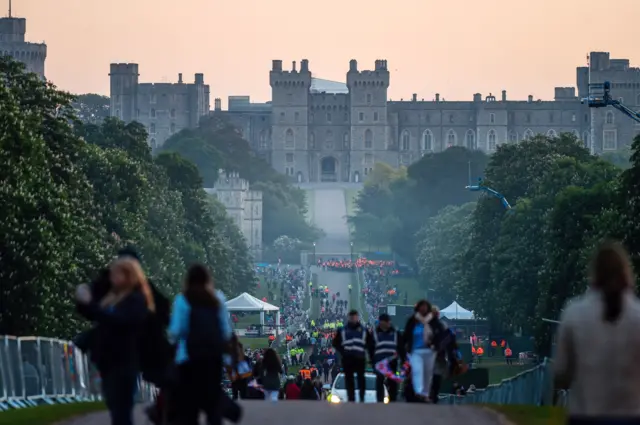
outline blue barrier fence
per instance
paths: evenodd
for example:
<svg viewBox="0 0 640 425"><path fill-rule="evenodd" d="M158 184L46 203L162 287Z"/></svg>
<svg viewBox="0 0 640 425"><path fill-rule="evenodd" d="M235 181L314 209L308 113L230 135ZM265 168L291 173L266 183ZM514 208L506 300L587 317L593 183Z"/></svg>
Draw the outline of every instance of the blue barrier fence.
<svg viewBox="0 0 640 425"><path fill-rule="evenodd" d="M52 338L0 336L0 411L12 408L20 408L44 404L69 403L79 401L94 401L102 398L99 374L91 365L86 356L70 342ZM139 385L138 398L142 401L152 401L156 392L154 387L140 380Z"/></svg>

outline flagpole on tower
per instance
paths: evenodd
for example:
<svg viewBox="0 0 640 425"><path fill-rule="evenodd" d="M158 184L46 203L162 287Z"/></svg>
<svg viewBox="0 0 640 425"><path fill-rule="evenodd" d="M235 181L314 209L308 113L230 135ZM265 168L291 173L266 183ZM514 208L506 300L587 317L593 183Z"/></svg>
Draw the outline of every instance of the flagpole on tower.
<svg viewBox="0 0 640 425"><path fill-rule="evenodd" d="M13 17L12 16L12 0L9 0L9 18Z"/></svg>

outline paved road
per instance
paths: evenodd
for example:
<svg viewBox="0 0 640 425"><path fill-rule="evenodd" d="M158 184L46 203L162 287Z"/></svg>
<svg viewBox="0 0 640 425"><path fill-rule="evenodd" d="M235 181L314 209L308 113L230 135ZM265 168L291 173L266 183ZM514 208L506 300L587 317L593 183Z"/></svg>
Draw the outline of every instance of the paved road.
<svg viewBox="0 0 640 425"><path fill-rule="evenodd" d="M324 286L328 286L331 295L339 293L341 295L336 299L350 301L350 296L348 290L348 285L352 282L353 274L346 272L324 271L317 267L312 267L312 273L318 273L318 284ZM349 305L349 309L354 308L360 310L359 306L353 306Z"/></svg>
<svg viewBox="0 0 640 425"><path fill-rule="evenodd" d="M246 401L242 403L244 407L244 417L239 425L279 425L288 424L311 425L352 425L360 423L371 425L385 425L401 423L405 424L454 425L499 425L501 422L496 414L487 410L470 406L443 406L421 405L401 403L387 405L379 404L369 404L365 406L355 404L329 405L325 402L300 401L288 402L284 401L276 404L262 401ZM97 413L70 422L66 422L61 425L110 425L107 413ZM149 423L139 408L136 413L135 424L140 425Z"/></svg>
<svg viewBox="0 0 640 425"><path fill-rule="evenodd" d="M346 218L347 214L345 195L344 191L340 188L332 188L328 189L317 189L312 192L315 196L314 207L314 221L316 226L324 231L325 235L322 239L317 242L316 249L316 253L319 257L323 254L346 254L348 257L350 253L350 236Z"/></svg>

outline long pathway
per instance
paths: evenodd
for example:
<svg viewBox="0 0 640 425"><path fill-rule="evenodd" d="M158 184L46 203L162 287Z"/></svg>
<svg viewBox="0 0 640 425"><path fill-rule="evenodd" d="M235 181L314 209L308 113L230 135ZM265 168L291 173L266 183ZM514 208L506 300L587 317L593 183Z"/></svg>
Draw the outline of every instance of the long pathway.
<svg viewBox="0 0 640 425"><path fill-rule="evenodd" d="M498 415L493 412L483 408L468 406L442 406L396 403L387 405L381 404L368 404L364 406L359 404L349 403L333 405L320 401L299 401L289 402L285 401L274 404L263 401L243 401L243 417L239 425L279 425L291 423L296 423L302 425L324 425L328 423L335 425L351 425L364 422L368 425L387 425L395 423L441 425L458 425L462 424L477 425L499 425L503 423ZM111 425L107 413L97 413L64 423L61 425ZM135 424L147 424L147 419L139 407L136 411Z"/></svg>

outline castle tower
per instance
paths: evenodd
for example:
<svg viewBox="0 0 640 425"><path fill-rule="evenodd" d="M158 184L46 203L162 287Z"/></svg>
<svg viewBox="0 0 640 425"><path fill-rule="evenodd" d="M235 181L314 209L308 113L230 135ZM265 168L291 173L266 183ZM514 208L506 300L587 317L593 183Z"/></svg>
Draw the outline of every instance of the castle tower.
<svg viewBox="0 0 640 425"><path fill-rule="evenodd" d="M282 60L273 60L270 76L270 84L272 88L272 154L271 162L273 167L278 171L292 177L301 173L301 181L308 181L308 150L309 92L311 84L311 73L308 69L308 60L301 60L299 72L294 61L290 71L282 71Z"/></svg>
<svg viewBox="0 0 640 425"><path fill-rule="evenodd" d="M114 63L110 65L110 112L112 117L116 117L126 122L129 122L137 119L138 103L138 64L128 63Z"/></svg>
<svg viewBox="0 0 640 425"><path fill-rule="evenodd" d="M350 98L351 142L350 169L350 181L363 181L366 172L371 170L376 159L383 160L387 155L388 125L387 120L387 92L390 81L390 77L386 60L376 60L374 71L358 71L357 60L351 60L349 70L347 74L347 83Z"/></svg>
<svg viewBox="0 0 640 425"><path fill-rule="evenodd" d="M27 71L35 73L43 79L45 78L45 63L47 52L47 46L43 43L32 43L25 41L26 27L26 18L7 17L0 18L0 54L4 53L25 64Z"/></svg>

